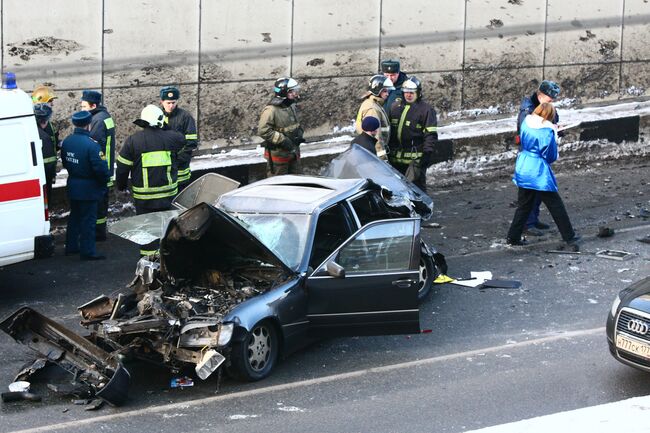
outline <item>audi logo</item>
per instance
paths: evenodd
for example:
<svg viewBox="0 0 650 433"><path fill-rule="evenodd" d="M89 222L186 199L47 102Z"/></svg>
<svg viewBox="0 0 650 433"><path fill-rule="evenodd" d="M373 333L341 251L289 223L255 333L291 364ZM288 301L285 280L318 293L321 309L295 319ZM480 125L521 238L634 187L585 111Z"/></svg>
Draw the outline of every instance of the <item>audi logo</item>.
<svg viewBox="0 0 650 433"><path fill-rule="evenodd" d="M637 319L631 319L627 324L627 329L632 332L642 335L646 335L650 329L649 325L645 322Z"/></svg>

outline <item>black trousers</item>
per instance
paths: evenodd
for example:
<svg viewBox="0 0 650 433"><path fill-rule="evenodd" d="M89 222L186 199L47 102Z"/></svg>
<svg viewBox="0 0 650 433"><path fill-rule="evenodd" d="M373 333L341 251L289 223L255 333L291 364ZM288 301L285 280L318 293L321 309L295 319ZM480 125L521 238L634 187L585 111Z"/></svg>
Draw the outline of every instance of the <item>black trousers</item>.
<svg viewBox="0 0 650 433"><path fill-rule="evenodd" d="M575 233L560 195L556 192L540 191L522 188L518 188L518 206L515 212L507 237L510 240L515 241L520 240L525 225L530 213L534 206L536 197L539 197L549 211L561 234L563 240L566 241L573 239Z"/></svg>

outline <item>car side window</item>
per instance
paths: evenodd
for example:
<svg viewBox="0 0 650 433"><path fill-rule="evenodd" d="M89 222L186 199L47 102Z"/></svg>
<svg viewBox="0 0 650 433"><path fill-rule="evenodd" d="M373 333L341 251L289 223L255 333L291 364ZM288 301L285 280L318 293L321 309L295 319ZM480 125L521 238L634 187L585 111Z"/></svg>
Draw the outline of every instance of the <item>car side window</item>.
<svg viewBox="0 0 650 433"><path fill-rule="evenodd" d="M340 265L346 270L346 274L354 273L383 272L410 269L412 261L414 236L416 228L414 220L398 220L396 221L388 221L373 225L362 231L339 251L335 260Z"/></svg>
<svg viewBox="0 0 650 433"><path fill-rule="evenodd" d="M310 261L309 264L313 268L319 265L343 243L347 239L352 235L353 231L350 225L350 213L343 205L338 204L322 211L318 217Z"/></svg>
<svg viewBox="0 0 650 433"><path fill-rule="evenodd" d="M368 192L350 201L350 203L356 214L362 226L374 221L394 218L400 216L396 211L391 212L391 211L380 196L375 192Z"/></svg>

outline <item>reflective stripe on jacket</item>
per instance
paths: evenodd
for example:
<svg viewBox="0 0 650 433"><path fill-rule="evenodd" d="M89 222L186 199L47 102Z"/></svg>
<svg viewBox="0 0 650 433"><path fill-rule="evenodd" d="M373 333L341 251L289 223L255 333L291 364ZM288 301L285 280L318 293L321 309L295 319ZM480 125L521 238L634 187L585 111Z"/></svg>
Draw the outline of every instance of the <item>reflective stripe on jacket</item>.
<svg viewBox="0 0 650 433"><path fill-rule="evenodd" d="M179 132L184 135L185 143L183 147L178 153L177 157L178 171L178 182L181 183L189 180L191 176L190 163L192 157L193 151L197 148L199 143L195 119L188 111L177 107L170 113L165 112L165 129L173 130Z"/></svg>
<svg viewBox="0 0 650 433"><path fill-rule="evenodd" d="M177 154L184 146L186 141L183 135L176 131L147 127L127 138L117 158L116 180L118 189L125 190L130 173L133 195L134 199L152 203L155 207L162 208L169 204L178 191L177 174Z"/></svg>
<svg viewBox="0 0 650 433"><path fill-rule="evenodd" d="M420 159L424 153L433 152L435 144L438 140L437 127L437 117L434 109L428 104L420 99L411 104L404 102L393 105L390 116L391 122L391 137L389 145L391 151L390 160L394 162L404 163L408 164L414 159Z"/></svg>

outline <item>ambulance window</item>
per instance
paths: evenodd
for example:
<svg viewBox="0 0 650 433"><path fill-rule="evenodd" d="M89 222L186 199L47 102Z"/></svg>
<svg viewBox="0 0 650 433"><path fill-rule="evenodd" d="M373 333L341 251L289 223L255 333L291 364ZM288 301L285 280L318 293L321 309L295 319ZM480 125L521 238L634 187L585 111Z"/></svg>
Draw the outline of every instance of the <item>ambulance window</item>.
<svg viewBox="0 0 650 433"><path fill-rule="evenodd" d="M21 121L2 121L0 128L0 176L2 177L20 174L28 172L32 163L32 152L30 142L27 137L24 125ZM36 149L40 152L40 148Z"/></svg>

